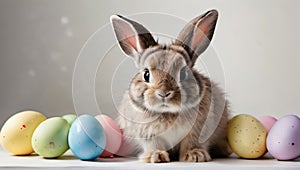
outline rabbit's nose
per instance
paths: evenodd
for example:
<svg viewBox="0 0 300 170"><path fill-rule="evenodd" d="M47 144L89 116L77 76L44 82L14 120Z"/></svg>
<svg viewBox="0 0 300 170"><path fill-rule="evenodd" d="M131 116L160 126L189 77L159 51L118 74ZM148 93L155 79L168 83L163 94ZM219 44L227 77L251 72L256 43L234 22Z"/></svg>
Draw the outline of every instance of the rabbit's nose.
<svg viewBox="0 0 300 170"><path fill-rule="evenodd" d="M171 91L165 92L161 90L157 90L156 89L155 94L158 98L165 99L169 99L173 97L174 95L174 91Z"/></svg>

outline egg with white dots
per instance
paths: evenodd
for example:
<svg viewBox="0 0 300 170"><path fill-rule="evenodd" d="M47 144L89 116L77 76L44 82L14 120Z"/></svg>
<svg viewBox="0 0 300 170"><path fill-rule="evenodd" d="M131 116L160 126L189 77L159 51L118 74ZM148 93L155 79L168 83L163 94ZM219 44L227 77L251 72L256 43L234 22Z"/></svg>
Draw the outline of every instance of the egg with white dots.
<svg viewBox="0 0 300 170"><path fill-rule="evenodd" d="M270 154L275 158L279 160L291 160L296 158L300 156L300 133L299 135L300 129L300 118L296 115L288 115L279 119L273 126L269 132L267 139L267 147Z"/></svg>
<svg viewBox="0 0 300 170"><path fill-rule="evenodd" d="M241 158L252 159L258 158L262 156L266 153L266 142L267 132L264 126L254 117L250 115L245 114L241 114L234 117L229 121L228 126L228 141L230 146L235 154Z"/></svg>

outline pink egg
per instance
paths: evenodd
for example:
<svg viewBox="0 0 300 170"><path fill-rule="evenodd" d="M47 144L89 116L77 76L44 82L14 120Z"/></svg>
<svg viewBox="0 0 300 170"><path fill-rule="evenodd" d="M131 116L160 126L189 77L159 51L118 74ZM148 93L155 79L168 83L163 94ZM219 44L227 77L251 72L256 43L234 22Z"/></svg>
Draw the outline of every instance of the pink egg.
<svg viewBox="0 0 300 170"><path fill-rule="evenodd" d="M259 118L259 120L263 125L267 131L268 132L269 132L273 125L277 120L277 119L271 116L263 116Z"/></svg>
<svg viewBox="0 0 300 170"><path fill-rule="evenodd" d="M133 141L135 140L130 139L130 138L123 135L122 140L122 143L118 151L117 151L116 155L121 156L137 156L137 153L140 152L140 147L138 147L138 144ZM123 132L121 129L122 133L123 134Z"/></svg>
<svg viewBox="0 0 300 170"><path fill-rule="evenodd" d="M122 134L120 129L113 119L112 119L106 115L101 114L94 117L100 122L100 123L103 127L105 132L106 138L106 146L104 152L99 156L102 157L110 157L118 151L121 145L122 139Z"/></svg>
<svg viewBox="0 0 300 170"><path fill-rule="evenodd" d="M272 156L279 160L291 160L296 158L300 156L300 134L299 136L300 128L300 118L296 115L288 115L281 118L274 124L269 133L267 137L266 145L269 152Z"/></svg>

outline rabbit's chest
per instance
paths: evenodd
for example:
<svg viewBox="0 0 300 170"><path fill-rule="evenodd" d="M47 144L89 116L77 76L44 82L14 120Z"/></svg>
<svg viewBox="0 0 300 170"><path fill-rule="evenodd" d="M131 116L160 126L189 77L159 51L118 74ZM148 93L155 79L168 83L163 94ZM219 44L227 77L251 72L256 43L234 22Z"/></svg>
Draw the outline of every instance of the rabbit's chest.
<svg viewBox="0 0 300 170"><path fill-rule="evenodd" d="M150 143L158 143L162 148L160 149L165 149L167 150L172 148L181 142L186 135L188 134L191 129L187 123L178 122L174 122L171 124L166 124L159 122L151 122L153 123L143 124L139 129L141 130L135 134L139 134L138 138L145 144Z"/></svg>

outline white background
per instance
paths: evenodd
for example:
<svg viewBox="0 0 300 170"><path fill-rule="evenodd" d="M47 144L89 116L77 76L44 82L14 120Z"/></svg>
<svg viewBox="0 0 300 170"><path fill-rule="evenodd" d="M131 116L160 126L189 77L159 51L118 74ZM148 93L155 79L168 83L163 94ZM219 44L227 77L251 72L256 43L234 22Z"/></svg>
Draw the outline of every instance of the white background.
<svg viewBox="0 0 300 170"><path fill-rule="evenodd" d="M300 1L270 0L266 1L256 0L247 1L233 0L202 0L180 1L168 0L162 1L158 0L144 1L65 1L57 0L53 1L39 0L0 0L0 127L8 117L21 110L31 109L40 111L49 117L62 115L66 113L74 112L72 97L72 75L77 57L86 40L98 29L109 22L110 15L118 13L126 16L146 12L157 12L179 17L187 21L213 8L218 9L220 16L212 43L213 48L217 54L223 67L225 82L225 91L231 103L232 114L247 113L257 116L270 115L278 117L288 114L300 114L300 81L299 77L300 69L300 52L299 48L300 28ZM174 23L158 23L154 20L148 20L136 17L142 23L151 30L159 31L176 35L183 26L181 21L178 25ZM102 108L103 112L109 113L114 111L109 97L105 96L106 92L111 90L109 86L98 87L102 80L97 80L97 97L106 107ZM110 41L115 41L112 32L102 38ZM208 61L209 55L203 55ZM100 50L102 44L98 44ZM119 86L126 87L127 84ZM122 54L118 49L118 54Z"/></svg>

